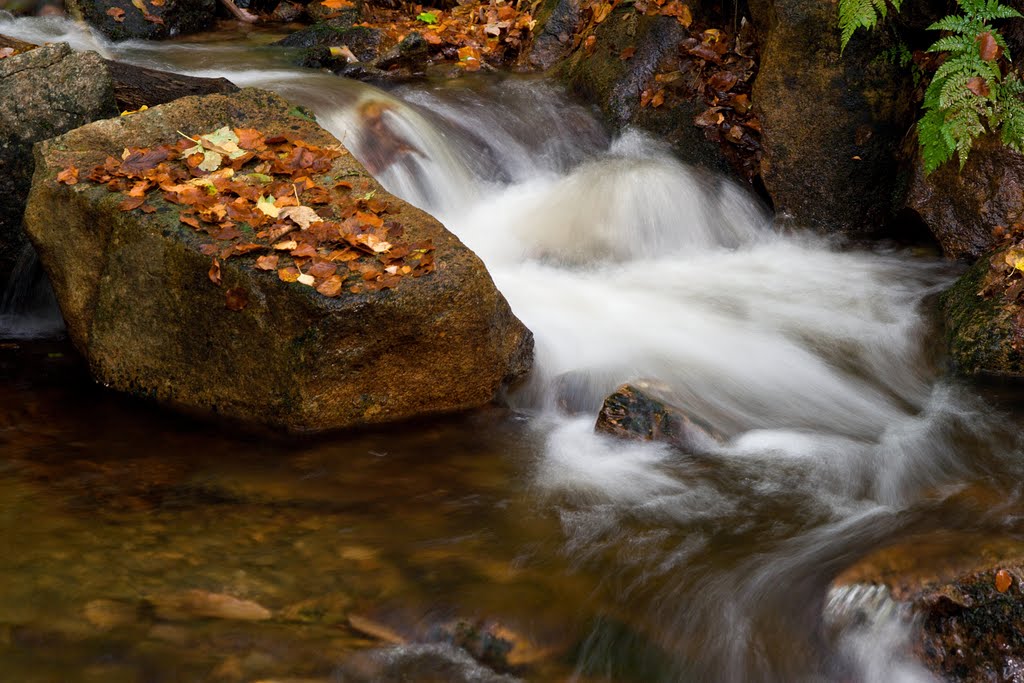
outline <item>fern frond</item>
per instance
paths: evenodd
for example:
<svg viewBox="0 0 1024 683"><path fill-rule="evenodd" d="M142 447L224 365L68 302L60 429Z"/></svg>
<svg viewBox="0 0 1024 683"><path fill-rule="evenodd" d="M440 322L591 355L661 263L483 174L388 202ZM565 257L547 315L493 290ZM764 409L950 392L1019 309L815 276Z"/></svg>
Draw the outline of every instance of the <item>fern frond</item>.
<svg viewBox="0 0 1024 683"><path fill-rule="evenodd" d="M951 51L950 52L973 50L977 40L973 36L967 35L950 35L940 39L927 49L930 52Z"/></svg>
<svg viewBox="0 0 1024 683"><path fill-rule="evenodd" d="M970 34L972 37L978 33L977 29L983 24L972 17L959 15L950 15L943 18L929 26L927 30L939 30L962 34Z"/></svg>
<svg viewBox="0 0 1024 683"><path fill-rule="evenodd" d="M944 115L942 111L937 109L933 109L926 112L917 125L918 142L921 150L925 173L929 174L951 158L955 151L955 141L949 141L943 133Z"/></svg>

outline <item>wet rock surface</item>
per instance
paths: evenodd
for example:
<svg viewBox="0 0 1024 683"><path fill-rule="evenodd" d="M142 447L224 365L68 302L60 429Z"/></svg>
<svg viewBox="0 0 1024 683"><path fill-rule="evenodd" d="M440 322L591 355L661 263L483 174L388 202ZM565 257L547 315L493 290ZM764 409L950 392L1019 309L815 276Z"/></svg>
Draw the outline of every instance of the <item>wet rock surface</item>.
<svg viewBox="0 0 1024 683"><path fill-rule="evenodd" d="M945 320L950 360L957 372L964 375L1012 378L1024 378L1024 308L1015 297L1009 298L1001 290L986 294L986 284L992 273L991 262L1001 266L1005 260L1003 252L997 251L992 255L982 258L949 289L942 295L941 303Z"/></svg>
<svg viewBox="0 0 1024 683"><path fill-rule="evenodd" d="M117 114L113 84L103 60L94 53L74 53L65 43L31 50L0 61L0 282L4 282L28 241L22 229L21 223L33 171L32 147L34 143L50 138L95 120Z"/></svg>
<svg viewBox="0 0 1024 683"><path fill-rule="evenodd" d="M1024 155L1005 146L995 136L985 136L976 141L962 171L954 158L926 177L918 156L906 205L920 216L949 258L965 260L978 258L996 245L994 233L998 226L1008 228L1024 220Z"/></svg>
<svg viewBox="0 0 1024 683"><path fill-rule="evenodd" d="M724 441L724 437L710 425L669 402L665 389L655 382L640 381L622 386L606 398L598 416L595 431L630 439L664 442L689 452L700 452Z"/></svg>
<svg viewBox="0 0 1024 683"><path fill-rule="evenodd" d="M653 108L641 106L641 94L651 83L662 61L676 56L687 32L674 17L641 15L627 7L615 11L594 30L595 42L592 51L582 47L554 67L555 74L575 94L583 100L597 105L614 129L621 129L628 125L636 125L653 132L671 145L673 150L683 161L724 173L731 173L730 166L717 143L706 138L703 131L694 124L694 118L705 111L705 104L697 99L683 100L670 107ZM552 31L559 31L553 40L560 42L561 29L559 22L572 23L572 6L566 6L561 14L556 11L551 17ZM535 59L556 61L554 57L544 56L555 50L551 36L547 36L542 29ZM632 57L626 60L621 57L624 50L633 50Z"/></svg>
<svg viewBox="0 0 1024 683"><path fill-rule="evenodd" d="M112 40L142 39L157 40L211 29L214 25L217 0L167 0L159 4L139 0L140 5L136 5L132 0L66 0L67 12L73 17L84 20Z"/></svg>
<svg viewBox="0 0 1024 683"><path fill-rule="evenodd" d="M913 121L910 73L878 57L884 47L884 32L858 32L841 55L836 4L821 0L759 0L749 5L761 38L761 61L752 99L761 124L764 155L761 164L762 179L781 218L795 226L830 233L864 235L876 232L901 208L906 182L900 171L902 142Z"/></svg>
<svg viewBox="0 0 1024 683"><path fill-rule="evenodd" d="M339 156L330 175L359 179L395 208L389 216L404 227L405 239L433 241L437 271L391 289L329 299L301 283L281 281L276 273L254 270L249 258L226 261L221 265L222 288L209 281L210 257L201 253L201 237L178 219L178 209L162 203L151 214L118 210L119 197L99 185L59 185L55 175L72 165L87 170L126 147L174 143L178 130L211 131L223 125L254 127L269 135L287 133L310 144L337 145L336 140L284 100L263 91L245 90L236 95L187 98L128 117L99 122L38 146L36 179L26 215L26 226L52 281L73 342L88 361L95 379L113 388L183 408L298 431L317 431L467 409L490 402L499 388L525 374L532 360L532 336L513 315L478 258L433 218L386 193L350 155ZM245 290L249 305L242 310L226 308L224 289Z"/></svg>

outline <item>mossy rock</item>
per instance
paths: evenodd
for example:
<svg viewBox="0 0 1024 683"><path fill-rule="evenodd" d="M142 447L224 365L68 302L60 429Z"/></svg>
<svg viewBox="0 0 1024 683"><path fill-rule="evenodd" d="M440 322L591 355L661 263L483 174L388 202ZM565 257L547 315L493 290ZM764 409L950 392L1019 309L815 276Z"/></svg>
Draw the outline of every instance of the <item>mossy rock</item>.
<svg viewBox="0 0 1024 683"><path fill-rule="evenodd" d="M1006 302L999 293L987 298L979 295L989 271L989 258L982 258L949 289L942 295L941 302L945 318L951 360L957 372L964 375L1015 378L1024 378L1024 307L1017 303Z"/></svg>

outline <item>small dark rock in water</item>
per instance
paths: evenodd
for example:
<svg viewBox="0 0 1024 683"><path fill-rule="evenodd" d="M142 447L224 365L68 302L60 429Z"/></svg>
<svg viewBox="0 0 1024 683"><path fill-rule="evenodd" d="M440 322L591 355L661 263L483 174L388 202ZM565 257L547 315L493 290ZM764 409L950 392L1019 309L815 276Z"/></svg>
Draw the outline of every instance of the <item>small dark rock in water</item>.
<svg viewBox="0 0 1024 683"><path fill-rule="evenodd" d="M404 645L357 654L342 665L340 673L344 675L344 680L362 683L403 683L407 681L443 681L447 683L518 683L521 679L497 673L481 665L461 649L445 644L425 644L421 645Z"/></svg>
<svg viewBox="0 0 1024 683"><path fill-rule="evenodd" d="M595 426L596 431L626 438L664 442L690 452L702 452L715 444L724 441L724 437L711 426L660 397L665 394L665 389L650 382L640 381L632 384L625 384L605 399Z"/></svg>
<svg viewBox="0 0 1024 683"><path fill-rule="evenodd" d="M359 26L353 26L351 21L345 17L325 21L293 33L274 44L281 47L303 48L324 47L347 47L361 61L369 61L377 57L387 46L383 47L385 38L383 30Z"/></svg>

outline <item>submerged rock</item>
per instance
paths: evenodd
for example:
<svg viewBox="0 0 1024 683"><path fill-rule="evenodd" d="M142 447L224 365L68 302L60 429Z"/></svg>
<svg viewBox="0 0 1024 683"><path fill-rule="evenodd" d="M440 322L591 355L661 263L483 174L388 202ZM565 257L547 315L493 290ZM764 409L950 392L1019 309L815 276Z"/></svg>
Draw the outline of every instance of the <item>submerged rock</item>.
<svg viewBox="0 0 1024 683"><path fill-rule="evenodd" d="M945 320L950 359L957 372L965 375L1016 378L1024 378L1024 307L1017 296L1009 297L1001 291L986 292L987 281L990 277L990 262L1005 260L1002 252L996 252L992 257L981 259L948 290L942 295L941 302Z"/></svg>
<svg viewBox="0 0 1024 683"><path fill-rule="evenodd" d="M155 197L151 213L118 208L124 196L92 183L60 184L56 175L72 166L87 171L125 148L173 144L182 130L202 134L226 125L257 129L266 135L286 135L310 145L343 147L301 110L270 93L249 88L237 94L183 99L130 116L95 123L36 146L36 174L26 213L26 228L53 283L73 343L85 357L95 378L109 387L184 408L300 432L341 428L474 408L489 402L502 387L527 373L532 361L532 335L512 313L479 259L430 215L388 194L347 152L333 160L325 178L340 179L338 193L356 183L387 210L387 219L404 231L403 241L431 244L436 271L421 277L404 277L392 289L341 291L333 299L306 285L254 267L256 253L224 259L211 274L210 238L179 221L180 207Z"/></svg>
<svg viewBox="0 0 1024 683"><path fill-rule="evenodd" d="M158 618L172 621L202 618L212 618L239 621L267 621L273 616L269 610L255 602L238 598L230 595L197 590L188 590L178 593L154 597L148 600Z"/></svg>
<svg viewBox="0 0 1024 683"><path fill-rule="evenodd" d="M4 282L28 241L21 227L22 218L33 172L32 145L100 118L117 115L113 84L103 60L93 52L75 53L65 43L33 49L0 61L0 282Z"/></svg>
<svg viewBox="0 0 1024 683"><path fill-rule="evenodd" d="M820 0L751 0L750 8L761 39L761 61L752 100L760 118L764 155L761 162L762 178L780 216L798 227L809 227L823 232L862 235L878 231L902 204L904 183L900 175L901 144L912 122L910 71L880 58L884 33L859 31L840 55L837 4Z"/></svg>
<svg viewBox="0 0 1024 683"><path fill-rule="evenodd" d="M951 160L929 175L925 175L919 154L916 164L907 205L921 217L941 246L946 256L956 259L973 259L992 249L997 242L993 231L999 226L1007 228L1024 221L1024 155L1003 145L997 137L990 135L977 139L962 170L956 160Z"/></svg>
<svg viewBox="0 0 1024 683"><path fill-rule="evenodd" d="M76 19L83 20L96 28L112 40L142 39L155 40L211 29L214 23L218 0L167 0L159 5L151 2L142 2L143 9L132 0L66 0L66 6L69 14Z"/></svg>
<svg viewBox="0 0 1024 683"><path fill-rule="evenodd" d="M625 438L664 442L690 452L703 452L714 444L723 442L725 438L710 425L670 403L666 397L667 389L651 382L640 381L622 386L606 398L597 419L595 430L601 432Z"/></svg>

